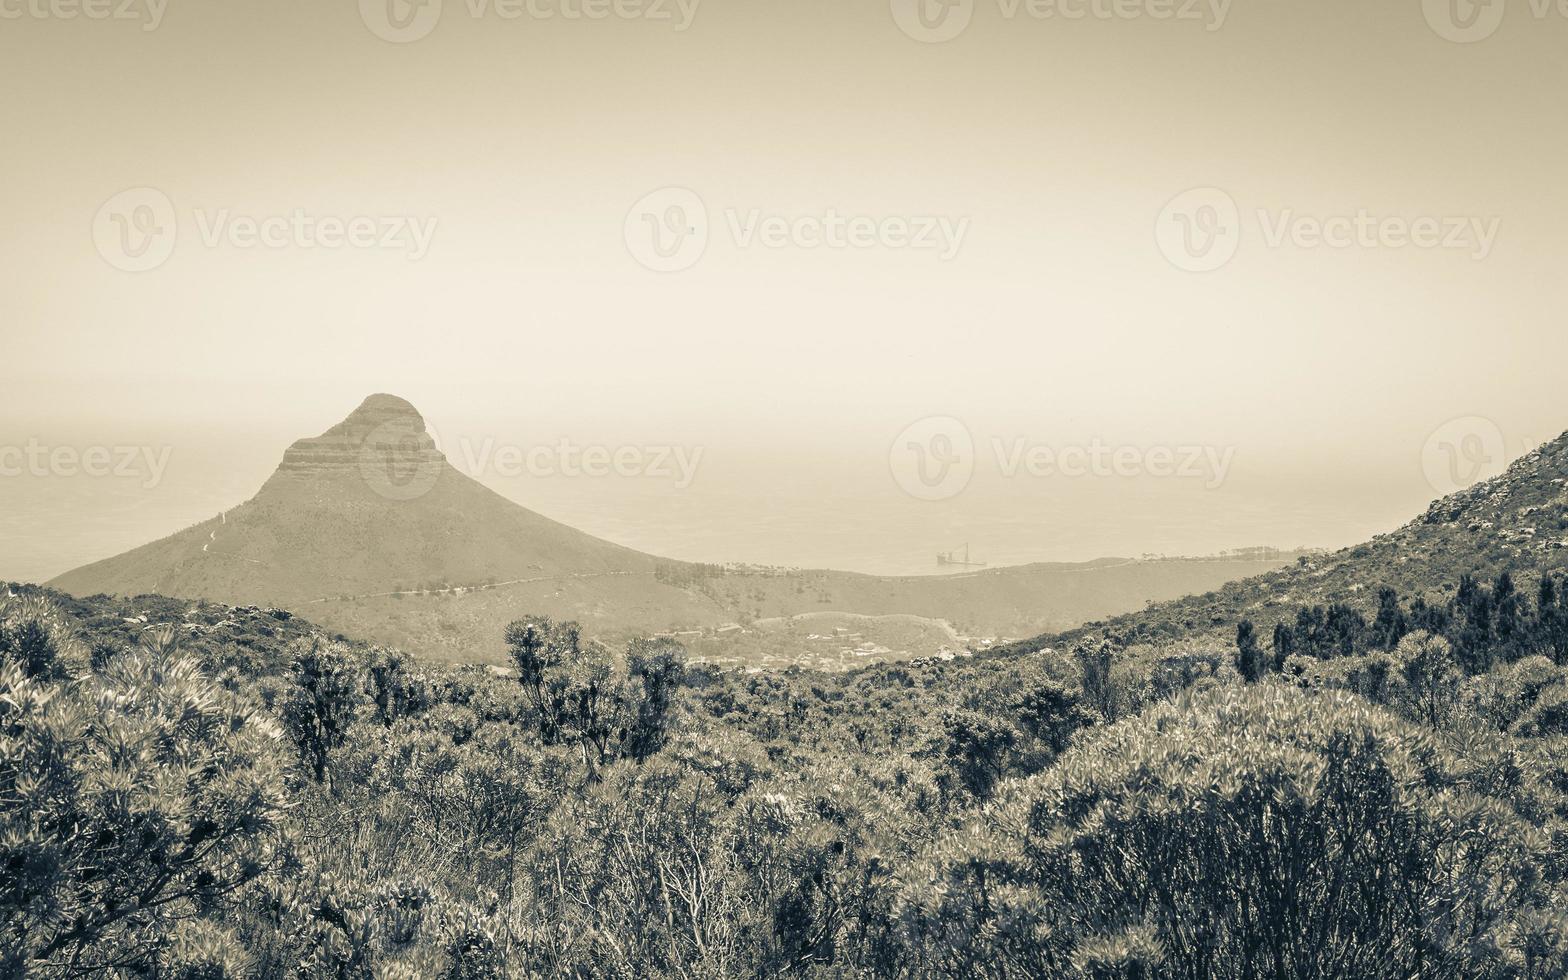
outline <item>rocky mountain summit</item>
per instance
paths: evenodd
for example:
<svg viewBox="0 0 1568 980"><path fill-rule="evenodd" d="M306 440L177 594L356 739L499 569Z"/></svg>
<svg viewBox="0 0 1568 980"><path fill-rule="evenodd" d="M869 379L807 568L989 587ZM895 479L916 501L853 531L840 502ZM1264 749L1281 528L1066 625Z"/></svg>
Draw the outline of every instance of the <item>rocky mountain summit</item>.
<svg viewBox="0 0 1568 980"><path fill-rule="evenodd" d="M318 437L298 440L285 452L274 479L314 479L324 477L360 479L372 490L406 499L428 488L450 468L428 431L422 415L408 401L389 394L373 394L348 416Z"/></svg>

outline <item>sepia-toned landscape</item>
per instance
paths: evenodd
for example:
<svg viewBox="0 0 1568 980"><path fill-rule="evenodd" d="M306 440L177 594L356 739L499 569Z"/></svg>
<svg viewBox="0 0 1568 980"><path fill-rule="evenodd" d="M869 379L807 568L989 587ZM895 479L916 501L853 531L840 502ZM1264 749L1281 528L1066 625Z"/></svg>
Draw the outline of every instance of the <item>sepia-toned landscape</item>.
<svg viewBox="0 0 1568 980"><path fill-rule="evenodd" d="M731 980L1568 980L1568 282L1565 4L1535 0L873 0L853 4L739 0L0 0L0 269L0 980Z"/></svg>

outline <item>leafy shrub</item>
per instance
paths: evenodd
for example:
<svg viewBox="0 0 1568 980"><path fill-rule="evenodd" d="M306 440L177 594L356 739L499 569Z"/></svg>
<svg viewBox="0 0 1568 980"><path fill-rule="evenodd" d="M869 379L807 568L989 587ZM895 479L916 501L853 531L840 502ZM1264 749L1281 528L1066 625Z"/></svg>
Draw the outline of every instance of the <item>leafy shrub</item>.
<svg viewBox="0 0 1568 980"><path fill-rule="evenodd" d="M1007 757L1019 740L1021 734L1005 721L971 710L950 710L943 713L942 721L946 736L944 751L952 772L964 789L978 798L988 798L994 786L1005 774Z"/></svg>
<svg viewBox="0 0 1568 980"><path fill-rule="evenodd" d="M1535 830L1504 804L1464 789L1427 735L1348 694L1267 684L1210 691L1113 726L1071 748L1050 772L1006 787L968 835L935 848L926 873L909 875L905 921L917 970L930 975L1102 975L1108 949L1125 947L1126 929L1140 936L1137 969L1171 977L1501 977L1494 953L1509 941L1509 924L1556 908L1537 870Z"/></svg>
<svg viewBox="0 0 1568 980"><path fill-rule="evenodd" d="M74 625L57 604L45 596L0 597L0 662L16 662L27 677L57 680L66 677L73 668L80 669L87 666L89 657Z"/></svg>
<svg viewBox="0 0 1568 980"><path fill-rule="evenodd" d="M1394 653L1398 670L1396 697L1411 716L1435 728L1443 724L1452 713L1457 703L1463 675L1447 639L1418 631L1403 638Z"/></svg>
<svg viewBox="0 0 1568 980"><path fill-rule="evenodd" d="M7 975L127 968L143 969L162 961L175 975L230 976L240 963L220 931L189 931L192 918L212 915L240 900L247 886L276 866L289 796L276 725L204 677L194 662L146 651L116 656L101 675L70 682L29 675L17 660L0 665L0 868L0 973Z"/></svg>
<svg viewBox="0 0 1568 980"><path fill-rule="evenodd" d="M674 696L684 671L686 651L677 644L665 640L635 639L626 650L623 670L618 670L607 648L596 642L582 643L580 627L574 622L556 623L544 616L533 616L511 623L505 634L520 685L530 701L540 737L545 745L576 743L589 773L624 755L642 762L660 749L669 736Z"/></svg>
<svg viewBox="0 0 1568 980"><path fill-rule="evenodd" d="M330 756L343 742L362 700L362 681L358 666L344 645L315 638L297 646L291 668L290 683L279 712L294 738L302 759L319 783L326 779Z"/></svg>
<svg viewBox="0 0 1568 980"><path fill-rule="evenodd" d="M1525 736L1539 736L1568 735L1568 685L1560 684L1547 689L1516 724L1516 731Z"/></svg>
<svg viewBox="0 0 1568 980"><path fill-rule="evenodd" d="M1543 656L1532 656L1472 679L1462 692L1462 699L1469 710L1495 730L1507 730L1532 709L1545 691L1568 681L1568 671Z"/></svg>

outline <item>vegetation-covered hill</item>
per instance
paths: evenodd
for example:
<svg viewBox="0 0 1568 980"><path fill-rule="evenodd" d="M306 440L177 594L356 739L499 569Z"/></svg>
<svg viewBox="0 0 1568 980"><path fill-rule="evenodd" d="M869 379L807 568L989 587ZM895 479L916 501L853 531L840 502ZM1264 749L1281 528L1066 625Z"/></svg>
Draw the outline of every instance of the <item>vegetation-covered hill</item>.
<svg viewBox="0 0 1568 980"><path fill-rule="evenodd" d="M999 656L1063 645L1108 632L1128 643L1157 643L1200 637L1227 639L1241 619L1251 619L1270 630L1276 621L1294 617L1298 607L1346 603L1370 616L1376 612L1378 587L1392 587L1402 596L1437 601L1456 592L1464 575L1488 581L1510 570L1528 592L1541 571L1568 569L1568 438L1568 433L1515 461L1502 475L1435 501L1424 514L1395 531L1328 555L1299 557L1295 563L1264 574L1228 583L1217 590L1162 603L1099 623L997 647Z"/></svg>
<svg viewBox="0 0 1568 980"><path fill-rule="evenodd" d="M51 584L71 593L163 594L233 603L258 603L290 607L322 597L493 583L515 578L653 572L655 559L568 528L514 504L455 470L435 447L418 412L409 403L390 395L371 395L353 413L318 437L301 439L287 450L278 468L252 499L218 517L151 544L62 575Z"/></svg>
<svg viewBox="0 0 1568 980"><path fill-rule="evenodd" d="M878 577L844 572L708 566L657 559L566 527L505 499L453 468L435 446L414 406L392 395L374 395L327 433L295 443L255 498L213 519L142 547L64 574L49 584L77 596L158 594L230 604L285 607L347 634L452 661L501 663L507 656L500 638L505 625L524 608L579 621L596 634L619 641L647 632L680 632L717 663L774 666L793 664L842 670L875 659L908 658L1072 625L1218 585L1271 564L1211 560L1140 562L1113 559L1079 564L1041 564L938 577ZM852 642L808 640L754 621L826 612L860 616ZM909 629L909 616L925 620L920 629Z"/></svg>

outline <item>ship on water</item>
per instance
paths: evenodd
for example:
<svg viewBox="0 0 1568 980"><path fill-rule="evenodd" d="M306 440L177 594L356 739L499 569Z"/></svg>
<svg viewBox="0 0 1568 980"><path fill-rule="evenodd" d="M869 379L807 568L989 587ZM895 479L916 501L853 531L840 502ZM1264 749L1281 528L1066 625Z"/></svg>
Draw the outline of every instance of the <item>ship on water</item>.
<svg viewBox="0 0 1568 980"><path fill-rule="evenodd" d="M986 567L986 562L972 561L970 557L969 546L966 542L962 552L962 558L958 557L956 552L952 551L936 554L936 563L941 566Z"/></svg>

